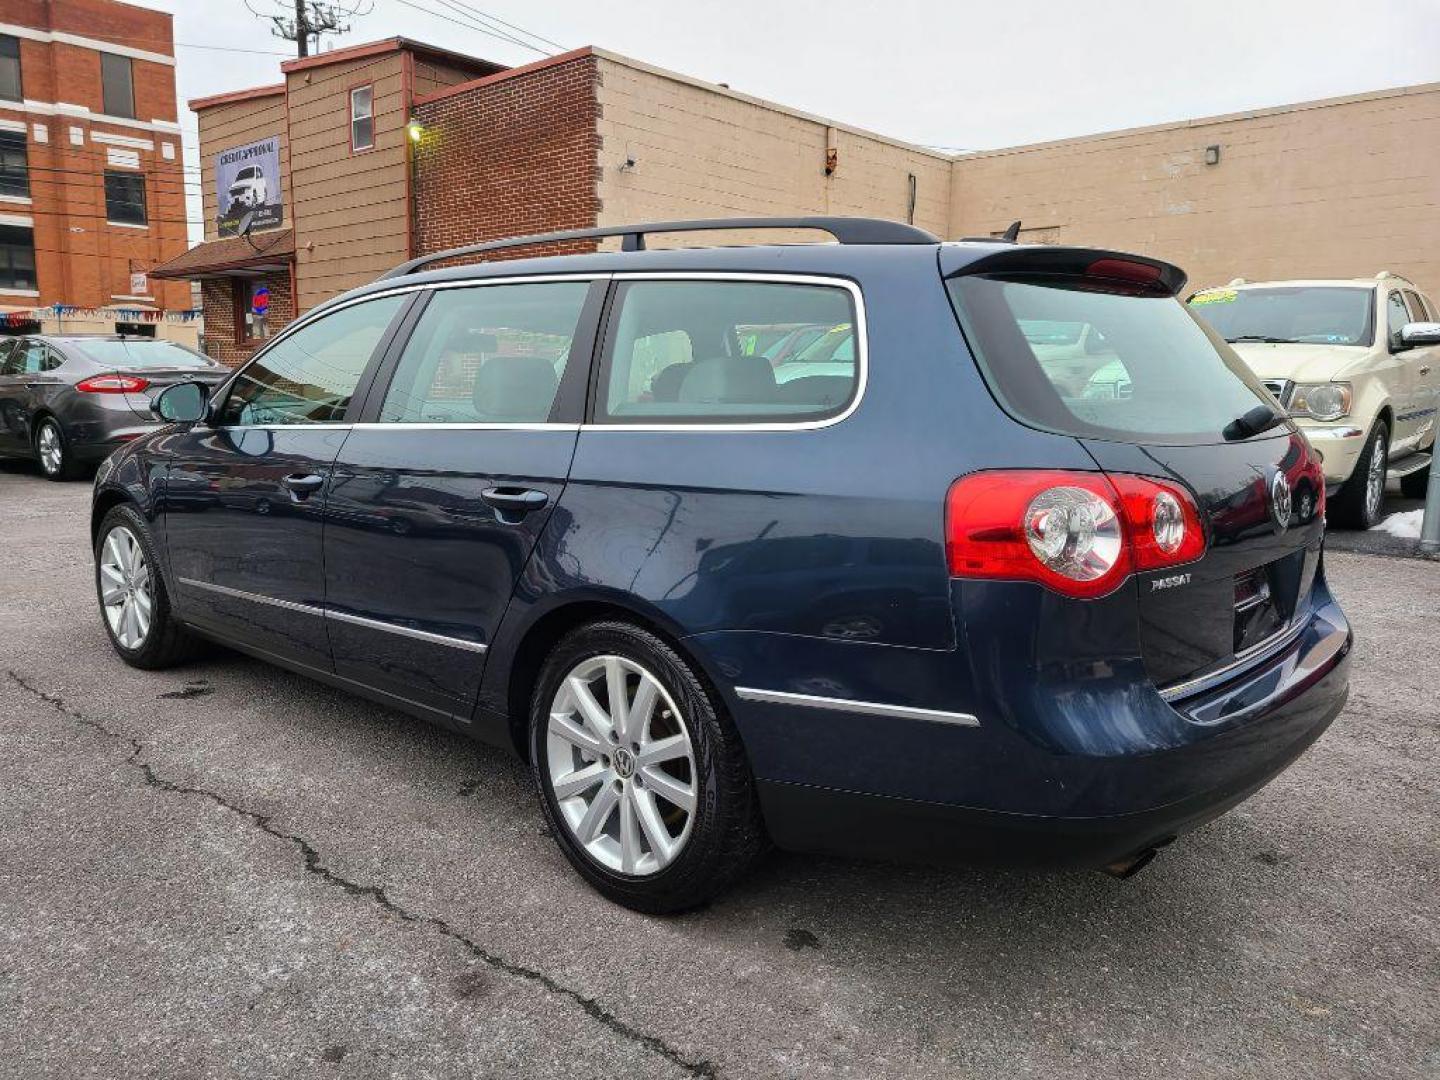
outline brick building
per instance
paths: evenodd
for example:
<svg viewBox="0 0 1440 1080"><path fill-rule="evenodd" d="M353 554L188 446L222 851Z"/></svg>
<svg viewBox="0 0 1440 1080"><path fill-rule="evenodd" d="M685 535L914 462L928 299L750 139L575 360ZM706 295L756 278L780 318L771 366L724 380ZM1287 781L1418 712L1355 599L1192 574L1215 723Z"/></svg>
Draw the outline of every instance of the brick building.
<svg viewBox="0 0 1440 1080"><path fill-rule="evenodd" d="M1440 83L975 154L952 155L898 141L590 47L510 70L395 39L282 65L284 83L191 103L199 114L207 199L211 199L213 156L262 131L282 131L280 156L294 228L205 245L164 270L205 279L205 306L213 352L232 362L248 354L246 286L218 280L221 272L264 274L271 287L266 333L329 296L367 281L412 255L515 234L673 218L781 214L873 215L911 221L943 237L997 234L1016 218L1025 222L1024 239L1130 249L1178 262L1198 286L1243 277L1368 276L1385 267L1440 292Z"/></svg>
<svg viewBox="0 0 1440 1080"><path fill-rule="evenodd" d="M151 279L148 271L187 249L184 179L175 87L175 67L171 15L108 0L0 0L0 334L28 331L113 332L118 328L195 343L198 335L189 284Z"/></svg>

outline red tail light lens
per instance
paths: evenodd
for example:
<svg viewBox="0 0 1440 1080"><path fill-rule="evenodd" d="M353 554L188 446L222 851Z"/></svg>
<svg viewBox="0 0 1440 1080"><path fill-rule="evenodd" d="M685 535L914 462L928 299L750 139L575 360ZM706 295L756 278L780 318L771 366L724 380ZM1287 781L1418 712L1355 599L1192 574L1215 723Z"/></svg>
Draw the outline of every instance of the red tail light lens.
<svg viewBox="0 0 1440 1080"><path fill-rule="evenodd" d="M1132 573L1177 565L1199 558L1207 545L1195 500L1181 486L1134 475L1077 472L1017 470L977 473L957 480L947 496L946 539L950 573L957 577L1035 581L1068 597L1091 598L1109 594Z"/></svg>
<svg viewBox="0 0 1440 1080"><path fill-rule="evenodd" d="M148 380L137 376L121 375L102 375L86 379L76 384L75 389L80 392L87 393L110 394L136 393L144 390L150 385Z"/></svg>

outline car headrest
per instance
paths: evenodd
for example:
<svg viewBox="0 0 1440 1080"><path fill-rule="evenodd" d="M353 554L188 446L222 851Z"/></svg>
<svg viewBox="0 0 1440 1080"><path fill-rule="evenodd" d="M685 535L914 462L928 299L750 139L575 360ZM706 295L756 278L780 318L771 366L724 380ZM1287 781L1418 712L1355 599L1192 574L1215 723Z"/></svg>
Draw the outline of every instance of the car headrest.
<svg viewBox="0 0 1440 1080"><path fill-rule="evenodd" d="M500 422L542 422L548 418L559 384L552 362L538 356L496 356L485 361L477 374L472 395L472 401L476 414L485 420Z"/></svg>
<svg viewBox="0 0 1440 1080"><path fill-rule="evenodd" d="M691 364L680 386L678 401L689 403L765 404L773 401L776 387L773 370L768 359L763 356L751 355L735 357L722 357L697 361Z"/></svg>
<svg viewBox="0 0 1440 1080"><path fill-rule="evenodd" d="M654 376L651 382L651 392L654 401L673 402L678 401L681 384L693 365L689 362L680 362L668 366Z"/></svg>

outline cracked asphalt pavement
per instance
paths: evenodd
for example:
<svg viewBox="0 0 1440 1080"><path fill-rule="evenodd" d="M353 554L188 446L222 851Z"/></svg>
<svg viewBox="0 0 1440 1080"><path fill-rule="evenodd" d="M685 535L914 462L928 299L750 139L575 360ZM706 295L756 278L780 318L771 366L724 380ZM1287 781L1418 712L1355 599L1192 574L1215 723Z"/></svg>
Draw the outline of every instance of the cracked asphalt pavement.
<svg viewBox="0 0 1440 1080"><path fill-rule="evenodd" d="M646 918L606 903L576 879L547 835L524 768L504 754L222 650L173 672L134 672L113 656L95 610L87 536L88 484L56 485L13 465L0 478L0 1077L1005 1077L1440 1077L1440 694L1440 567L1417 560L1334 553L1328 572L1358 632L1351 702L1329 733L1286 774L1231 814L1173 845L1140 877L932 869L777 856L710 908L675 919Z"/></svg>

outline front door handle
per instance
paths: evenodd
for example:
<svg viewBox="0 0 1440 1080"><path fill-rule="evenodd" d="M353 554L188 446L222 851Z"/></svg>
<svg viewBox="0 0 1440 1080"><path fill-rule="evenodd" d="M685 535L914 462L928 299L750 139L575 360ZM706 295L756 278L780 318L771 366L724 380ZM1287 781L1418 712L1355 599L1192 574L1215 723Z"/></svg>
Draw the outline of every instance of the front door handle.
<svg viewBox="0 0 1440 1080"><path fill-rule="evenodd" d="M495 509L500 520L509 523L515 523L520 518L547 505L549 497L547 493L539 490L513 487L486 488L482 493L482 500Z"/></svg>
<svg viewBox="0 0 1440 1080"><path fill-rule="evenodd" d="M283 477L282 484L297 501L304 501L321 488L324 483L324 477L316 474L293 474Z"/></svg>
<svg viewBox="0 0 1440 1080"><path fill-rule="evenodd" d="M1426 375L1430 373L1431 369L1430 365L1422 365L1419 369L1419 373L1422 375Z"/></svg>

